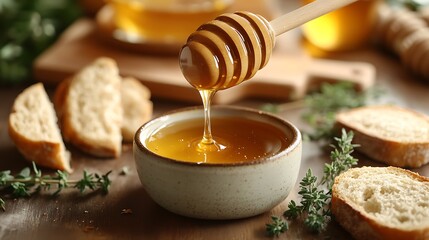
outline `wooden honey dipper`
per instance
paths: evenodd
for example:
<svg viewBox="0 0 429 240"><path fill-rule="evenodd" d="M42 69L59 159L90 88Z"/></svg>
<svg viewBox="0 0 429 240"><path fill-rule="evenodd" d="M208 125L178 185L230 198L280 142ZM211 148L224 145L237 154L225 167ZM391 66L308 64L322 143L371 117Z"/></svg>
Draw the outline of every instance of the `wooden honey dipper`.
<svg viewBox="0 0 429 240"><path fill-rule="evenodd" d="M226 89L237 85L246 80L250 79L260 69L266 65L271 55L275 42L275 37L324 14L357 1L358 0L317 0L306 5L291 12L281 16L269 22L264 18L258 15L248 12L244 12L228 13L221 15L214 20L204 24L199 27L196 32L192 33L189 37L186 44L182 48L180 54L180 66L183 74L190 84L199 90L217 90Z"/></svg>

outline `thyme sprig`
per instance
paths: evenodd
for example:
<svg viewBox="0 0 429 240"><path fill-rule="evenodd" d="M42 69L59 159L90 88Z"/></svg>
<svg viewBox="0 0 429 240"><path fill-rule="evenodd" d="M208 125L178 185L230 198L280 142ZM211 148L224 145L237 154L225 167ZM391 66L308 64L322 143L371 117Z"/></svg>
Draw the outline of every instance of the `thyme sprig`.
<svg viewBox="0 0 429 240"><path fill-rule="evenodd" d="M335 149L330 153L330 157L333 161L329 164L325 164L324 169L324 175L321 181L321 184L325 184L328 189L332 189L332 186L334 182L335 177L344 171L358 164L358 160L351 155L354 151L354 147L355 148L360 146L352 143L353 137L354 135L352 131L347 133L343 128L341 138L335 137L334 139L337 143L337 147L331 144L331 147Z"/></svg>
<svg viewBox="0 0 429 240"><path fill-rule="evenodd" d="M368 101L379 96L381 92L379 89L375 88L364 91L358 91L352 83L348 82L340 82L335 84L329 83L323 83L320 88L320 91L308 94L304 99L282 104L266 104L261 107L263 110L275 113L278 113L300 108L303 108L302 118L312 130L311 132L307 132L303 131L303 136L307 139L314 141L325 140L331 141L335 135L333 129L335 121L335 114L339 111L358 107L366 105Z"/></svg>
<svg viewBox="0 0 429 240"><path fill-rule="evenodd" d="M288 223L281 218L277 216L272 216L271 218L272 222L266 224L266 230L268 235L277 237L282 233L283 233L288 230Z"/></svg>
<svg viewBox="0 0 429 240"><path fill-rule="evenodd" d="M111 181L109 178L110 171L103 175L100 175L96 173L88 173L87 171L83 171L83 178L79 180L72 180L68 179L68 174L65 172L57 170L54 175L43 175L41 170L37 166L33 161L32 166L32 172L28 166L15 175L12 175L10 170L0 171L0 190L7 190L12 197L29 197L32 195L41 191L48 191L55 186L56 190L52 193L53 197L57 195L66 188L77 188L82 194L87 188L94 191L99 190L104 193L108 193L109 187L111 185ZM4 200L0 197L0 208L4 211L6 204Z"/></svg>
<svg viewBox="0 0 429 240"><path fill-rule="evenodd" d="M305 101L307 108L302 117L306 122L314 131L305 135L311 140L332 139L334 135L333 127L335 122L335 116L338 111L364 106L366 103L367 95L363 92L359 92L352 83L344 82L334 84L322 84L320 91L309 95L305 99Z"/></svg>
<svg viewBox="0 0 429 240"><path fill-rule="evenodd" d="M318 232L324 228L328 217L329 219L329 211L326 207L328 202L330 199L330 194L323 189L319 189L319 185L317 181L317 177L313 175L313 174L310 168L306 174L304 178L300 181L300 190L298 193L302 197L300 204L297 205L295 201L292 200L288 205L288 210L284 211L284 216L289 219L294 219L298 218L301 214L306 213L307 215L304 221L305 226L307 226L310 230Z"/></svg>
<svg viewBox="0 0 429 240"><path fill-rule="evenodd" d="M300 189L298 193L301 197L300 203L297 203L293 200L289 201L288 208L283 215L287 220L294 220L300 218L304 219L304 225L310 230L314 232L319 232L325 229L331 218L330 205L332 193L331 193L333 182L336 176L350 168L358 163L358 159L351 156L354 150L358 145L352 143L353 137L354 135L352 131L347 132L343 128L341 136L334 139L338 145L330 145L334 148L330 156L332 163L326 163L324 167L324 174L320 181L313 174L310 168L299 184ZM271 236L277 236L282 232L279 230L287 222L279 217L273 218L272 217L272 222L266 225L266 231Z"/></svg>

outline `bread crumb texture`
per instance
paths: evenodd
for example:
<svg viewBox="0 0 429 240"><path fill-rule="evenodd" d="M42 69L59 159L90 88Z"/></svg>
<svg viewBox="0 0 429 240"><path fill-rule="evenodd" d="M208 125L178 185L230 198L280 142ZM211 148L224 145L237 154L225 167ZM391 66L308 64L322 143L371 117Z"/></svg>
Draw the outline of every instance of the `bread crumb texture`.
<svg viewBox="0 0 429 240"><path fill-rule="evenodd" d="M361 212L369 218L381 222L386 226L406 230L429 227L429 180L426 178L405 170L397 170L397 168L391 167L384 168L382 167L364 167L352 169L341 175L336 182L335 188L339 196L349 203L352 207Z"/></svg>
<svg viewBox="0 0 429 240"><path fill-rule="evenodd" d="M79 133L81 138L90 143L97 142L102 145L104 141L106 145L120 143L122 140L119 126L122 124L122 114L120 90L121 79L116 64L113 60L106 58L99 58L92 64L85 68L76 75L71 83L68 97L69 111L73 113L68 115L75 131Z"/></svg>
<svg viewBox="0 0 429 240"><path fill-rule="evenodd" d="M407 142L425 142L429 141L429 118L422 114L394 106L373 106L369 107L364 107L345 112L339 115L338 118L341 122L352 125L358 130L370 134L376 135L380 137L394 141Z"/></svg>
<svg viewBox="0 0 429 240"><path fill-rule="evenodd" d="M57 119L54 111L53 110L53 106L48 97L44 89L42 84L37 84L28 88L16 98L13 108L13 111L10 116L10 121L11 125L27 138L36 141L48 141L52 142L63 141L57 125Z"/></svg>

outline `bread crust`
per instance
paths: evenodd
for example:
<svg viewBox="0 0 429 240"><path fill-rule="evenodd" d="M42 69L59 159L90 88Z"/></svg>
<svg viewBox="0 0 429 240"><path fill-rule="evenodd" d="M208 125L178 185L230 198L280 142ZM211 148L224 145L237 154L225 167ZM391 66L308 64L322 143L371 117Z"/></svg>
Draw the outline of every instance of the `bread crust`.
<svg viewBox="0 0 429 240"><path fill-rule="evenodd" d="M71 80L71 78L67 78L60 82L57 86L54 93L53 100L54 107L57 115L60 128L62 128L61 123L62 125L62 119L64 112L64 106L67 96L68 90Z"/></svg>
<svg viewBox="0 0 429 240"><path fill-rule="evenodd" d="M62 127L63 131L64 139L69 142L76 146L76 147L82 151L90 154L97 157L108 158L117 158L120 156L121 150L119 147L112 147L104 146L100 144L96 145L89 143L81 138L80 134L73 130L71 123L66 116L62 122Z"/></svg>
<svg viewBox="0 0 429 240"><path fill-rule="evenodd" d="M9 127L8 131L10 137L21 154L29 161L34 161L38 165L63 171L72 172L71 167L67 164L62 161L69 161L69 157L63 160L62 158L59 153L61 150L60 143L45 141L34 141L25 137L18 131L9 122Z"/></svg>
<svg viewBox="0 0 429 240"><path fill-rule="evenodd" d="M375 160L385 163L392 166L403 167L417 168L429 162L429 141L415 142L404 142L387 139L370 132L363 131L352 123L345 120L343 116L352 112L361 110L363 108L358 108L345 112L339 113L336 117L335 129L339 130L343 128L349 131L354 131L354 137L353 142L360 145L356 150ZM414 111L397 107L389 106L372 106L364 108L371 108L375 111L381 111L384 109L393 109L396 111L405 111L408 113L414 114L417 118L425 119L428 123L429 127L429 117Z"/></svg>
<svg viewBox="0 0 429 240"><path fill-rule="evenodd" d="M332 190L331 211L335 218L334 219L356 239L361 240L371 239L378 240L390 239L401 240L425 240L429 239L429 226L418 228L404 230L387 226L380 222L378 222L365 213L356 208L355 204L349 202L344 197L339 194L338 185L344 176L344 174L342 174L336 178L333 185ZM407 175L416 181L424 182L429 184L429 178L422 176L411 171L395 167L385 167L387 171L391 171Z"/></svg>

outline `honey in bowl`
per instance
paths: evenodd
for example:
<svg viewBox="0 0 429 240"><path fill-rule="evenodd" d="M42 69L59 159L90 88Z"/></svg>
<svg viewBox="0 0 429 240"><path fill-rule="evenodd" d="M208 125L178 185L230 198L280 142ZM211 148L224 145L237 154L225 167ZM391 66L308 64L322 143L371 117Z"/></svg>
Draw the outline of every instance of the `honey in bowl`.
<svg viewBox="0 0 429 240"><path fill-rule="evenodd" d="M233 151L229 158L225 148L220 152L206 152L210 162L197 164L204 158L193 158L198 152L195 146L202 136L203 112L201 108L194 108L179 109L165 114L149 121L137 130L133 147L133 152L137 171L141 182L145 190L152 199L161 206L172 212L189 217L207 219L238 219L258 215L271 209L284 200L292 190L299 173L302 149L301 135L297 128L290 123L276 116L252 109L240 107L222 106L212 106L214 138L222 144L222 139L233 141L229 146ZM171 140L164 142L160 142L159 149L152 149L149 144L153 137L159 137ZM257 158L258 152L266 151L269 153L255 160L250 159L249 151L255 151L252 156ZM217 156L221 157L226 156L234 162L223 163L223 159L215 160ZM235 143L251 144L247 149L243 149ZM172 157L160 156L161 152L172 154ZM227 135L236 133L243 134L232 137ZM181 160L179 155L183 155L187 159ZM248 149L256 147L260 150ZM173 149L178 149L179 154Z"/></svg>
<svg viewBox="0 0 429 240"><path fill-rule="evenodd" d="M145 143L146 147L158 155L180 161L209 164L230 164L251 162L271 157L286 149L292 142L285 133L276 127L263 122L241 117L216 117L211 119L212 127L214 133L214 139L219 147L214 151L206 151L198 146L201 140L203 125L203 119L196 119L176 122L163 127L152 133Z"/></svg>
<svg viewBox="0 0 429 240"><path fill-rule="evenodd" d="M118 28L125 32L125 33L146 41L159 42L177 42L182 44L191 33L196 30L199 25L212 19L224 12L230 7L232 0L137 0L108 0L109 4L111 4L115 12L115 22Z"/></svg>

